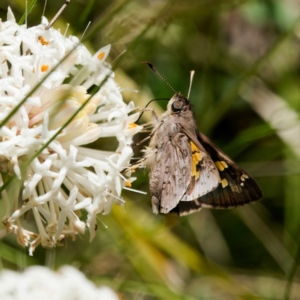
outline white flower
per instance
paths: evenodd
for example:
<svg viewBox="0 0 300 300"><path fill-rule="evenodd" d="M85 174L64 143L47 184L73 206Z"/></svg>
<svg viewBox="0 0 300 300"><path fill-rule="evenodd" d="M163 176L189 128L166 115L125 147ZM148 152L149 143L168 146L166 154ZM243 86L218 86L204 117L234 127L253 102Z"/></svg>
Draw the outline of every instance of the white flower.
<svg viewBox="0 0 300 300"><path fill-rule="evenodd" d="M75 268L70 266L61 267L57 272L52 271L45 267L39 266L28 267L23 273L16 272L9 270L3 270L0 274L0 299L5 300L30 299L32 300L47 299L63 300L66 299L74 300L73 299L81 300L90 299L113 300L118 300L119 298L113 290L106 286L98 287L86 278L85 275Z"/></svg>
<svg viewBox="0 0 300 300"><path fill-rule="evenodd" d="M8 9L8 20L4 22L0 21L0 121L2 125L0 129L0 185L6 184L9 177L14 176L22 181L21 204L17 193L2 192L3 200L0 218L6 227L0 231L0 236L9 231L17 234L19 243L30 247L31 254L39 243L46 247L53 247L67 236L75 237L76 233L83 233L87 224L92 238L95 233L96 217L97 213L108 214L114 203L122 204L121 191L126 185L130 186L131 178L126 178L120 173L128 166L133 153L131 147L132 137L142 128L134 124L139 114L129 114L134 108L132 102L128 105L124 103L119 89L114 80L114 75L109 64L105 62L110 46L101 49L92 56L76 37L64 37L59 31L52 28L46 30L47 20L43 17L42 24L29 28L17 24L10 9ZM115 137L118 141L118 148L113 152L92 149L82 146L91 143L102 137ZM37 227L36 231L26 228L23 216L28 210L32 212ZM88 212L86 224L79 218L81 209ZM101 87L94 95L89 95L87 90L95 86ZM20 108L5 122L7 117L20 102ZM23 104L22 102L33 89L34 91ZM10 184L14 186L15 180ZM67 58L60 62L68 54Z"/></svg>

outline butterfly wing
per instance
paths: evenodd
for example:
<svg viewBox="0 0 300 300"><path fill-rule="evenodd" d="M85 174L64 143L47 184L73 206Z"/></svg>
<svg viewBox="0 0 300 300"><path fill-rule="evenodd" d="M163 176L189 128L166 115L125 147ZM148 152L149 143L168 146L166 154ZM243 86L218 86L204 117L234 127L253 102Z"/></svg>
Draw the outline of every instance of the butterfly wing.
<svg viewBox="0 0 300 300"><path fill-rule="evenodd" d="M152 207L154 213L167 213L174 208L183 196L186 190L190 180L189 170L187 166L190 166L191 162L191 156L189 150L186 146L188 138L182 134L177 134L172 140L168 139L157 151L155 159L155 163L151 169L150 176L150 191L152 195Z"/></svg>
<svg viewBox="0 0 300 300"><path fill-rule="evenodd" d="M227 208L245 204L256 201L262 198L262 191L254 179L244 170L240 167L215 145L203 134L199 132L198 134L198 138L200 142L212 158L219 170L221 181L219 188L213 193L205 195L205 197L201 198L201 202L206 205L213 207ZM220 194L218 197L218 191Z"/></svg>
<svg viewBox="0 0 300 300"><path fill-rule="evenodd" d="M167 140L157 151L155 164L152 167L150 175L150 189L152 196L152 205L154 213L168 213L172 210L177 207L178 203L188 197L189 190L192 191L190 187L193 183L194 177L201 181L201 191L199 195L203 195L210 192L218 186L220 180L218 171L214 163L204 151L202 151L192 142L188 136L182 133L179 133ZM201 173L198 168L205 170ZM195 148L199 150L199 152L195 152Z"/></svg>
<svg viewBox="0 0 300 300"><path fill-rule="evenodd" d="M186 215L198 210L200 207L221 208L230 208L256 201L262 198L262 192L255 180L245 171L241 168L216 146L203 134L199 132L197 135L198 143L202 146L212 159L219 172L220 180L218 186L210 192L198 197L198 190L201 189L201 180L196 181L193 185L192 182L187 190L190 193L188 198L183 197L183 200L187 199L188 201L180 201L177 206L170 212L182 215Z"/></svg>

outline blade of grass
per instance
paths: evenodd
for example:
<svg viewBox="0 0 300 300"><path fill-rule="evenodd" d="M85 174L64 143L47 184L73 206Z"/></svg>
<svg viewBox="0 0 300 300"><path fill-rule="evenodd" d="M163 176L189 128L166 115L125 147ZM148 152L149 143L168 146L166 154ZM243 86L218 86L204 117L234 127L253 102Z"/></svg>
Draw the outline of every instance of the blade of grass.
<svg viewBox="0 0 300 300"><path fill-rule="evenodd" d="M38 0L32 0L29 6L27 11L25 11L25 12L22 16L18 23L20 25L22 25L26 18L30 13L35 5L37 1Z"/></svg>
<svg viewBox="0 0 300 300"><path fill-rule="evenodd" d="M24 266L23 262L21 262L18 258L20 251L23 251L23 249L20 250L10 246L7 244L3 242L0 242L0 256L1 260L3 260L13 264L20 268L23 268ZM26 264L27 266L32 265L34 265L38 263L38 260L32 257L30 257L26 256Z"/></svg>
<svg viewBox="0 0 300 300"><path fill-rule="evenodd" d="M247 86L245 85L241 92L242 97L250 103L257 112L276 132L279 137L285 144L287 148L284 153L287 159L288 160L297 158L299 161L300 157L300 145L298 137L300 133L299 113L294 109L283 99L268 89L261 81L256 79L249 82ZM296 240L298 236L299 222L299 203L298 199L299 183L299 179L297 175L292 176L294 177L288 176L285 182L286 187L285 190L285 225L288 231L293 237Z"/></svg>
<svg viewBox="0 0 300 300"><path fill-rule="evenodd" d="M118 228L123 229L126 234L123 234L124 238L128 240L130 245L135 246L137 253L144 255L146 262L150 256L144 252L138 252L143 249L140 246L140 240L156 251L160 248L161 254L165 253L173 259L191 270L195 271L202 276L207 276L220 289L227 292L231 295L236 295L236 299L261 299L260 297L256 296L252 293L244 286L240 282L236 282L234 278L219 266L211 262L206 261L200 252L195 249L174 235L167 227L160 223L158 219L155 219L148 215L128 200L126 200L127 206L126 212L119 210L112 210L113 219L119 223ZM153 254L151 261L155 260L155 255ZM154 263L159 267L159 262L158 261ZM150 262L148 266L154 267Z"/></svg>
<svg viewBox="0 0 300 300"><path fill-rule="evenodd" d="M109 9L111 10L107 13L103 13L102 16L104 15L106 17L102 18L90 28L89 32L85 37L83 40L87 40L89 39L107 24L110 22L111 22L112 18L116 15L127 5L134 0L125 0L122 2L117 4L115 7Z"/></svg>
<svg viewBox="0 0 300 300"><path fill-rule="evenodd" d="M240 76L231 84L231 88L228 88L221 100L216 103L214 107L207 111L203 116L203 120L202 124L204 132L209 132L215 125L215 124L219 122L222 117L231 106L235 102L242 84L248 79L255 75L259 74L260 70L268 61L268 59L278 51L283 43L294 35L295 29L299 26L300 22L300 18L298 18L292 27L288 31L283 33L263 55L253 64Z"/></svg>
<svg viewBox="0 0 300 300"><path fill-rule="evenodd" d="M235 211L242 219L248 228L251 230L264 246L280 267L283 271L283 272L287 274L289 269L293 262L293 258L278 239L269 227L258 215L250 206L245 206L240 209Z"/></svg>
<svg viewBox="0 0 300 300"><path fill-rule="evenodd" d="M292 266L288 275L288 277L285 289L284 296L284 300L289 300L290 298L292 286L293 280L297 270L298 265L300 258L300 243L299 241L296 254L293 265Z"/></svg>

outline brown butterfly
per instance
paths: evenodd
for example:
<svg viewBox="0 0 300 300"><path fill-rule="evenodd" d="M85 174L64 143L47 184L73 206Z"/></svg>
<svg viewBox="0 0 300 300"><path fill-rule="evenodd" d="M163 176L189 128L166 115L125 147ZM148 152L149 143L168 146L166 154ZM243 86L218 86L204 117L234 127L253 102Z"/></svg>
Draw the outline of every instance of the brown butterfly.
<svg viewBox="0 0 300 300"><path fill-rule="evenodd" d="M197 130L191 106L188 100L179 93L175 92L175 94L169 101L166 112L159 117L154 113L154 127L151 133L149 146L144 150L144 157L134 167L150 167L150 190L152 197L152 204L153 212L165 214L172 213L182 216L198 211L203 207L216 208L230 208L259 200L262 196L262 192L255 180L245 171L241 168L216 146L203 134ZM157 71L150 62L146 64L156 73L174 90L168 83Z"/></svg>

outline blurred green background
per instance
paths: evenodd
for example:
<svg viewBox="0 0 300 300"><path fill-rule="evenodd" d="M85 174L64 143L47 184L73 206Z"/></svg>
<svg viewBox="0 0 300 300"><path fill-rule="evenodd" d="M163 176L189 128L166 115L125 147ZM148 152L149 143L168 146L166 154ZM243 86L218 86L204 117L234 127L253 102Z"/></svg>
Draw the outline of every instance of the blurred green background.
<svg viewBox="0 0 300 300"><path fill-rule="evenodd" d="M121 299L300 299L299 246L300 212L300 141L299 119L300 99L300 0L271 1L201 0L169 1L165 0L101 1L72 0L53 27L64 30L69 22L68 33L80 37L88 23L92 22L87 32L88 38L84 43L93 53L106 44L113 44L109 59L112 63L126 48L116 73L116 81L123 88L138 89L139 93L124 91L126 101L134 100L136 106L144 107L148 100L159 97L171 97L173 93L153 72L139 62L150 60L177 91L187 94L190 70L196 71L190 98L199 129L256 178L264 193L264 198L259 203L231 210L214 211L205 209L198 213L185 217L152 215L149 192L146 196L125 191L126 208L115 206L109 216L100 216L96 238L90 244L88 233L74 241L67 240L64 246L53 250L37 249L33 258L28 257L27 250L19 247L14 236L7 237L0 242L0 255L3 268L22 269L30 265L46 265L55 269L64 264L70 264L77 267L96 283L108 285L120 293ZM0 4L0 17L6 21L7 5L11 7L18 21L25 11L25 0L12 1L2 0ZM28 17L28 26L39 24L45 2L38 1ZM141 171L132 188L148 192L148 174ZM59 9L63 1L48 0L45 15L50 20ZM155 103L151 106L159 113L165 109L166 103ZM146 135L138 134L135 141L141 139ZM97 146L108 148L108 142ZM136 158L141 155L136 148ZM144 122L151 116L145 116Z"/></svg>

